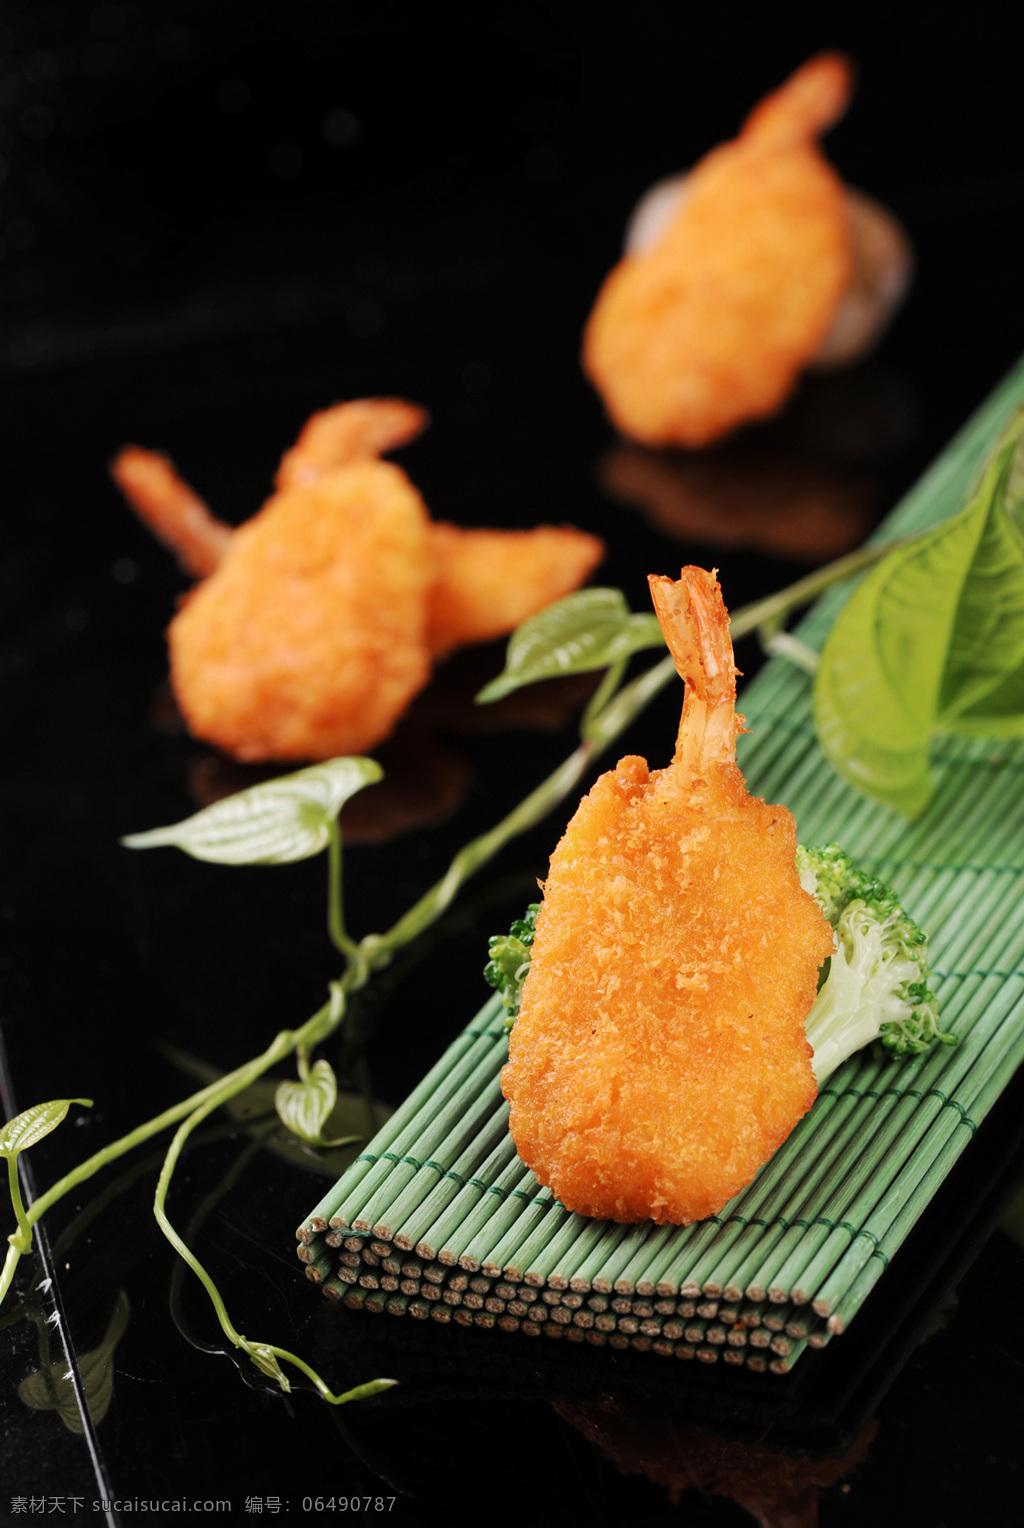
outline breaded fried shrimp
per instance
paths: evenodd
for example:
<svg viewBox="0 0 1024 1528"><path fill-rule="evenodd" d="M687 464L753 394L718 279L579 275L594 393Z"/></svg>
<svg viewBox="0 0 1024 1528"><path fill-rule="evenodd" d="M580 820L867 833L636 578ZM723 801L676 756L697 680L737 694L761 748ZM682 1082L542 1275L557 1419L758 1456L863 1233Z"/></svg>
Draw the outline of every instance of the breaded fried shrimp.
<svg viewBox="0 0 1024 1528"><path fill-rule="evenodd" d="M220 568L194 591L168 630L173 688L191 733L244 760L305 760L366 752L386 737L414 694L428 681L430 664L424 641L426 597L431 575L427 553L428 522L424 502L403 473L391 464L368 459L320 475L311 485L283 490L233 536L230 553Z"/></svg>
<svg viewBox="0 0 1024 1528"><path fill-rule="evenodd" d="M687 690L675 755L669 768L650 771L644 759L629 757L599 779L574 816L552 858L502 1087L510 1106L510 1129L521 1157L568 1209L617 1220L686 1223L715 1213L755 1175L817 1096L804 1022L816 996L819 966L833 951L832 931L797 878L795 825L788 810L750 797L735 761L735 676L727 616L714 575L688 567L679 581L652 579L656 608Z"/></svg>
<svg viewBox="0 0 1024 1528"><path fill-rule="evenodd" d="M825 160L815 139L844 111L853 84L850 64L840 55L825 53L811 60L751 113L737 139L713 150L694 168L652 245L629 252L606 280L585 328L583 368L600 393L612 422L625 434L650 445L699 447L719 438L743 422L771 415L783 404L797 378L827 334L853 272L852 241L842 182Z"/></svg>
<svg viewBox="0 0 1024 1528"><path fill-rule="evenodd" d="M460 646L505 635L528 616L579 586L605 554L603 542L571 527L542 526L529 531L473 530L432 522L418 493L402 470L378 456L411 440L430 423L425 409L399 399L375 398L337 404L312 416L279 466L276 491L257 515L236 531L216 519L164 456L126 446L111 469L130 506L178 555L183 568L205 580L189 597L168 630L173 690L191 733L244 761L317 759L369 750L388 736L413 696L429 681L432 662Z"/></svg>

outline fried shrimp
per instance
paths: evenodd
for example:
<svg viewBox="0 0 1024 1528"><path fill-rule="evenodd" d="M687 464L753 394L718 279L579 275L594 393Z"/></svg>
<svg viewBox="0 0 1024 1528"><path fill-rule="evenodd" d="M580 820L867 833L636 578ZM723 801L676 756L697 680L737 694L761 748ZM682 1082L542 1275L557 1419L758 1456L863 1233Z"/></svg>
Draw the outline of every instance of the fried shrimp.
<svg viewBox="0 0 1024 1528"><path fill-rule="evenodd" d="M738 138L711 151L673 192L664 187L652 226L607 278L586 326L582 366L604 400L610 419L624 434L650 445L701 447L745 422L769 416L783 404L799 374L826 340L854 274L853 236L843 184L822 155L816 139L844 112L852 89L852 67L842 55L826 53L813 58L751 112Z"/></svg>
<svg viewBox="0 0 1024 1528"><path fill-rule="evenodd" d="M191 733L246 761L316 759L364 752L387 736L411 699L427 682L431 664L423 641L429 576L427 512L419 495L400 468L368 458L320 475L312 484L283 490L232 537L230 550L219 569L195 590L168 628L172 685Z"/></svg>
<svg viewBox="0 0 1024 1528"><path fill-rule="evenodd" d="M404 472L378 456L415 438L430 423L426 410L400 399L374 398L335 405L312 416L279 464L275 493L255 516L238 530L217 519L164 456L137 446L124 447L110 468L115 481L138 516L176 553L183 569L205 580L190 594L168 631L173 689L190 731L243 761L314 759L367 751L387 737L414 695L429 681L432 663L461 646L502 636L543 606L577 588L604 556L603 542L570 526L541 526L528 531L470 530L431 521L422 499Z"/></svg>
<svg viewBox="0 0 1024 1528"><path fill-rule="evenodd" d="M520 1008L501 1081L519 1154L566 1207L591 1216L685 1224L716 1212L749 1181L793 1128L817 1096L804 1022L815 999L819 968L834 948L831 930L797 878L795 824L788 810L750 797L734 758L742 720L735 713L736 676L725 608L714 575L686 567L679 582L651 578L656 611L687 689L674 759L666 769L650 771L644 759L629 756L600 778L579 807L552 857Z"/></svg>

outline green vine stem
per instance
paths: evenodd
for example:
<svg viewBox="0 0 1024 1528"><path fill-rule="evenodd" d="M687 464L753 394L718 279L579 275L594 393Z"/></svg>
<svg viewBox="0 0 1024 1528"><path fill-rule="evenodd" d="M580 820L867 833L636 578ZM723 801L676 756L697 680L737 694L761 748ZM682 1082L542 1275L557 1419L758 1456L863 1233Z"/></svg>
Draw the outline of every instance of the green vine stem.
<svg viewBox="0 0 1024 1528"><path fill-rule="evenodd" d="M166 1154L157 1184L154 1199L154 1214L164 1236L205 1287L222 1330L231 1343L246 1354L261 1372L274 1379L283 1391L290 1392L291 1385L281 1366L282 1360L297 1369L309 1379L323 1399L331 1405L340 1405L377 1394L393 1386L397 1381L382 1378L365 1383L339 1395L332 1392L322 1378L299 1356L274 1344L255 1342L239 1333L230 1320L223 1298L209 1273L176 1231L166 1213L167 1192L181 1153L193 1130L220 1105L221 1099L212 1096L196 1108L179 1127Z"/></svg>
<svg viewBox="0 0 1024 1528"><path fill-rule="evenodd" d="M359 947L346 931L344 922L342 886L342 841L338 818L332 818L328 825L328 931L335 948L351 962L358 962L362 956Z"/></svg>
<svg viewBox="0 0 1024 1528"><path fill-rule="evenodd" d="M27 1251L31 1243L32 1225L27 1216L21 1193L17 1152L8 1156L9 1188L18 1229L11 1237L12 1244L20 1252Z"/></svg>

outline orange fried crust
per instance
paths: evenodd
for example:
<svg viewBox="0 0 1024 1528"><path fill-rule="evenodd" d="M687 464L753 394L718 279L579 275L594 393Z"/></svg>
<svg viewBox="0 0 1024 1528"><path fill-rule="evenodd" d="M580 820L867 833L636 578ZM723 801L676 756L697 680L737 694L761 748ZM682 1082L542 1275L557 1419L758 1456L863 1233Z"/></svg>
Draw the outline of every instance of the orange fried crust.
<svg viewBox="0 0 1024 1528"><path fill-rule="evenodd" d="M833 949L831 930L795 875L795 825L788 810L750 797L735 763L711 763L695 777L680 763L649 773L645 760L629 756L600 778L577 811L552 858L519 1017L512 1032L501 1086L511 1106L510 1129L521 1157L566 1207L590 1216L685 1224L716 1212L751 1179L814 1101L816 1094L804 1021L816 995L818 968Z"/></svg>
<svg viewBox="0 0 1024 1528"><path fill-rule="evenodd" d="M652 248L626 256L607 278L585 329L582 366L604 400L610 419L623 433L649 445L699 447L717 439L745 421L769 416L780 407L827 332L852 275L851 237L845 213L843 184L822 156L814 137L842 112L851 86L850 66L838 55L826 54L813 59L754 111L737 139L708 153L687 179L686 194L671 223Z"/></svg>
<svg viewBox="0 0 1024 1528"><path fill-rule="evenodd" d="M401 470L389 463L366 459L321 474L312 484L284 489L233 536L223 563L192 595L169 627L172 682L190 731L244 760L295 760L361 753L385 738L408 702L429 678L429 660L424 641L427 590L430 579L427 512L419 495Z"/></svg>
<svg viewBox="0 0 1024 1528"><path fill-rule="evenodd" d="M440 658L458 646L489 641L513 631L523 620L576 589L586 580L604 556L604 544L597 538L570 526L540 526L530 530L467 529L439 521L431 526L430 547L435 573L428 600L427 639L433 658Z"/></svg>

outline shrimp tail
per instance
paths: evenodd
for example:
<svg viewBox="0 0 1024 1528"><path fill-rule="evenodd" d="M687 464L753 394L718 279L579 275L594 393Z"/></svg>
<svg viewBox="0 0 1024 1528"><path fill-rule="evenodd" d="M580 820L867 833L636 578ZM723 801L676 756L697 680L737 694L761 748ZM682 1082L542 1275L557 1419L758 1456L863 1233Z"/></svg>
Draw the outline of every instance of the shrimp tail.
<svg viewBox="0 0 1024 1528"><path fill-rule="evenodd" d="M313 414L305 424L294 445L282 456L275 482L277 490L310 484L325 472L348 465L355 461L379 456L410 442L428 427L431 419L426 409L398 398L369 398L340 403Z"/></svg>
<svg viewBox="0 0 1024 1528"><path fill-rule="evenodd" d="M218 567L226 552L234 528L213 515L208 506L179 475L170 459L160 453L130 444L119 452L110 466L111 476L134 513L164 545L174 552L183 571L194 577L205 578Z"/></svg>
<svg viewBox="0 0 1024 1528"><path fill-rule="evenodd" d="M744 730L743 719L735 711L737 669L735 665L728 618L716 572L692 566L682 568L679 581L656 575L649 576L649 586L659 623L686 691L673 762L697 774L704 764L734 762L736 737Z"/></svg>
<svg viewBox="0 0 1024 1528"><path fill-rule="evenodd" d="M845 113L855 88L855 69L852 61L845 53L826 51L812 57L779 88L762 99L748 115L743 125L741 139L748 144L756 141L761 147L775 147L816 138L834 125Z"/></svg>

